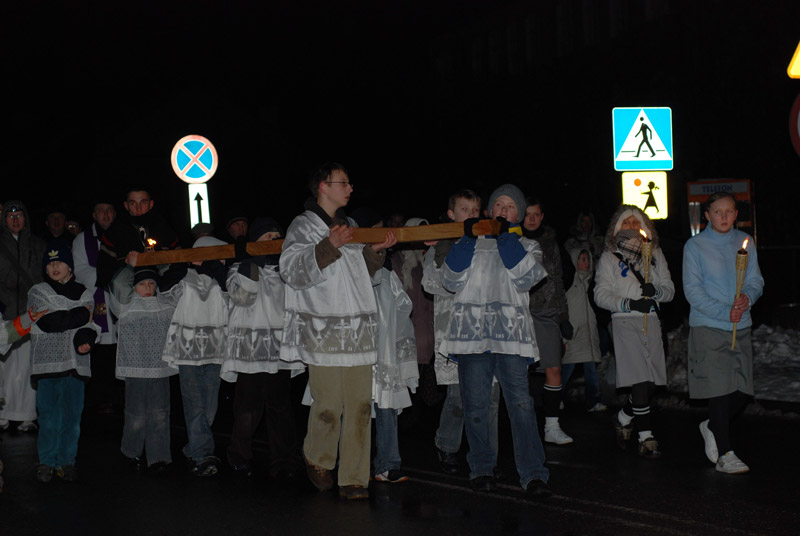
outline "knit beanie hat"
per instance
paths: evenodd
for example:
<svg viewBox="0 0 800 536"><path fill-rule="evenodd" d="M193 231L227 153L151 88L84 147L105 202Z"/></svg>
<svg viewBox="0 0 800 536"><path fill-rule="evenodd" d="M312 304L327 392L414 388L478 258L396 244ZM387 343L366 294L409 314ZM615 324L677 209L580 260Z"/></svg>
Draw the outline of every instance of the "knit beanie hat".
<svg viewBox="0 0 800 536"><path fill-rule="evenodd" d="M403 226L408 227L424 225L428 225L430 223L424 218L414 217L407 219Z"/></svg>
<svg viewBox="0 0 800 536"><path fill-rule="evenodd" d="M143 266L134 268L134 277L133 282L134 286L143 281L152 280L158 285L159 279L159 273L154 267L150 266Z"/></svg>
<svg viewBox="0 0 800 536"><path fill-rule="evenodd" d="M42 260L42 267L46 272L46 268L49 263L57 261L63 262L69 266L70 270L74 271L74 263L72 253L69 244L62 240L54 240L49 242Z"/></svg>
<svg viewBox="0 0 800 536"><path fill-rule="evenodd" d="M518 212L517 221L508 223L517 223L523 219L524 217L527 206L526 198L519 188L511 184L504 184L493 191L489 199L487 207L490 214L495 203L498 197L505 195L511 198L517 206Z"/></svg>
<svg viewBox="0 0 800 536"><path fill-rule="evenodd" d="M248 231L248 241L256 241L263 235L268 232L277 232L283 234L280 226L277 221L269 217L256 217L250 225Z"/></svg>
<svg viewBox="0 0 800 536"><path fill-rule="evenodd" d="M216 246L223 245L227 245L227 243L217 238L210 236L202 236L195 241L192 247L194 248L201 247Z"/></svg>

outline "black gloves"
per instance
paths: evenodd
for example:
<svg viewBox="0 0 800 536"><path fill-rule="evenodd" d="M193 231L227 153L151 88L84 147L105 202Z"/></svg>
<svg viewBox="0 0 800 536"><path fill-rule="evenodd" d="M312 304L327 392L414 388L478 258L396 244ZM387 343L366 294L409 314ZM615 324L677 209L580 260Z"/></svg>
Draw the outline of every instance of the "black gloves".
<svg viewBox="0 0 800 536"><path fill-rule="evenodd" d="M629 307L631 311L637 311L645 314L649 313L654 302L651 300L644 298L634 300L629 300Z"/></svg>
<svg viewBox="0 0 800 536"><path fill-rule="evenodd" d="M472 231L473 225L479 222L481 218L470 218L464 221L464 235L470 238L476 238Z"/></svg>
<svg viewBox="0 0 800 536"><path fill-rule="evenodd" d="M240 236L235 239L234 246L235 254L235 258L241 260L249 257L250 256L247 252L246 248L247 240L246 236Z"/></svg>
<svg viewBox="0 0 800 536"><path fill-rule="evenodd" d="M498 217L495 219L501 223L500 231L499 229L498 236L499 236L509 232L510 223L504 218L502 217Z"/></svg>
<svg viewBox="0 0 800 536"><path fill-rule="evenodd" d="M641 292L643 297L651 298L655 296L656 290L653 284L648 282L649 283L641 283Z"/></svg>

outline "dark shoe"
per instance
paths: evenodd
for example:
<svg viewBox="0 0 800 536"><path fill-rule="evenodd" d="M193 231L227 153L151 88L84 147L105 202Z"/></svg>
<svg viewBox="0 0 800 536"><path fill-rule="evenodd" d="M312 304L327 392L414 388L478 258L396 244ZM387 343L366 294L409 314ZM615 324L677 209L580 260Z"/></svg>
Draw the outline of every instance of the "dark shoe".
<svg viewBox="0 0 800 536"><path fill-rule="evenodd" d="M658 449L658 442L652 437L650 437L639 443L638 450L639 455L647 459L655 460L661 458L661 453Z"/></svg>
<svg viewBox="0 0 800 536"><path fill-rule="evenodd" d="M380 473L374 474L374 479L379 482L396 483L405 482L409 480L409 477L399 469L393 469Z"/></svg>
<svg viewBox="0 0 800 536"><path fill-rule="evenodd" d="M305 460L308 476L314 486L321 491L327 491L333 488L333 477L331 471L317 466L311 463L311 462L304 458ZM340 497L342 492L340 487Z"/></svg>
<svg viewBox="0 0 800 536"><path fill-rule="evenodd" d="M78 480L78 473L76 469L73 464L69 464L58 467L56 471L56 476L67 482L74 482Z"/></svg>
<svg viewBox="0 0 800 536"><path fill-rule="evenodd" d="M493 477L496 482L502 481L505 477L505 474L497 467L496 466L493 470Z"/></svg>
<svg viewBox="0 0 800 536"><path fill-rule="evenodd" d="M480 476L470 480L470 484L473 490L484 492L491 492L496 491L496 485L493 476Z"/></svg>
<svg viewBox="0 0 800 536"><path fill-rule="evenodd" d="M147 469L147 474L154 476L159 475L166 473L169 464L166 462L157 462L150 465Z"/></svg>
<svg viewBox="0 0 800 536"><path fill-rule="evenodd" d="M622 425L618 418L618 415L614 414L614 423L616 435L617 442L620 447L624 450L628 450L628 443L631 438L633 427L632 423L626 426Z"/></svg>
<svg viewBox="0 0 800 536"><path fill-rule="evenodd" d="M204 458L203 458L197 462L192 470L192 472L195 476L204 477L212 476L217 474L220 461L216 456L209 456Z"/></svg>
<svg viewBox="0 0 800 536"><path fill-rule="evenodd" d="M231 468L233 472L237 475L247 477L252 477L255 473L255 469L254 465L250 462L245 462L241 464L231 464Z"/></svg>
<svg viewBox="0 0 800 536"><path fill-rule="evenodd" d="M36 467L36 477L37 481L44 483L48 483L52 480L54 472L54 468L45 464L38 464Z"/></svg>
<svg viewBox="0 0 800 536"><path fill-rule="evenodd" d="M440 467L442 471L448 474L454 474L459 471L457 453L450 453L443 451L436 446L435 449Z"/></svg>
<svg viewBox="0 0 800 536"><path fill-rule="evenodd" d="M341 486L339 489L339 497L346 500L361 500L369 498L369 493L367 488L362 486L356 485L349 485L347 486Z"/></svg>
<svg viewBox="0 0 800 536"><path fill-rule="evenodd" d="M138 456L132 458L128 458L128 464L131 471L139 473L143 471L145 467L145 464L142 458Z"/></svg>
<svg viewBox="0 0 800 536"><path fill-rule="evenodd" d="M528 483L526 489L526 493L530 496L536 498L546 498L551 496L552 492L549 488L545 482L539 479L535 479Z"/></svg>

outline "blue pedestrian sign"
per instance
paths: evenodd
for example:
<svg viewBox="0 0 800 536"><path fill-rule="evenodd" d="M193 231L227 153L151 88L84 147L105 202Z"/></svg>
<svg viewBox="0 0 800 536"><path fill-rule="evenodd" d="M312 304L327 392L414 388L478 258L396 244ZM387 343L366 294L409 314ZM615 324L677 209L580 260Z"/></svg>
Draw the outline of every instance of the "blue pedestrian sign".
<svg viewBox="0 0 800 536"><path fill-rule="evenodd" d="M614 153L615 171L664 171L673 169L673 151L671 109L667 107L656 107L650 108L638 107L636 108L613 108L612 113L612 119L614 139Z"/></svg>

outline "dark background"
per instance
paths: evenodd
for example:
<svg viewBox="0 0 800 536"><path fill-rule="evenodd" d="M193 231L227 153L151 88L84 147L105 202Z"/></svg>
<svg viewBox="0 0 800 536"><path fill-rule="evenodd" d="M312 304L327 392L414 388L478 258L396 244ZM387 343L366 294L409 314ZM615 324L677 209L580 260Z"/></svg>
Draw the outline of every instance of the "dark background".
<svg viewBox="0 0 800 536"><path fill-rule="evenodd" d="M451 192L469 186L486 197L499 183L513 182L545 201L546 223L557 228L563 241L579 210L591 210L603 227L620 201L620 174L613 169L611 111L614 106L669 106L673 109L674 169L669 174L670 219L658 224L674 275L679 282L680 247L689 235L685 182L706 178L745 178L753 180L761 262L788 269L767 282L785 281L780 301L795 301L794 250L775 249L795 245L799 160L789 138L789 111L800 90L800 80L789 79L785 71L800 38L800 1L538 0L534 2L465 0L273 1L175 1L130 4L79 0L59 3L21 2L0 7L4 85L2 199L21 198L35 211L34 228L40 225L49 206L60 205L86 225L95 199L112 196L120 202L126 186L139 183L153 190L157 208L182 230L189 226L186 187L172 172L169 160L173 144L186 134L202 134L216 145L221 166L209 186L212 217L219 230L231 214L272 215L285 224L302 209L309 170L327 159L344 163L355 186L351 208L367 205L387 213L438 218Z"/></svg>

